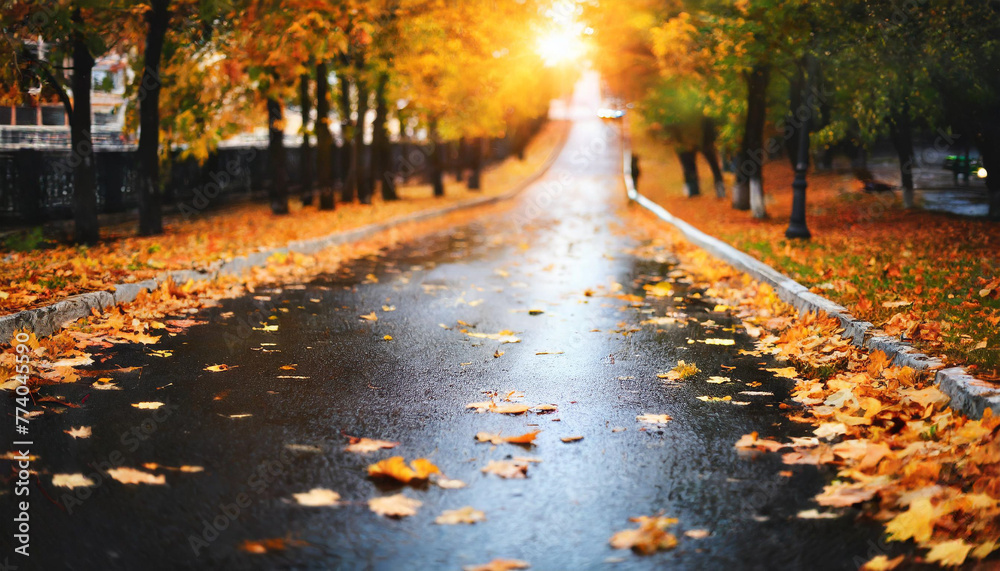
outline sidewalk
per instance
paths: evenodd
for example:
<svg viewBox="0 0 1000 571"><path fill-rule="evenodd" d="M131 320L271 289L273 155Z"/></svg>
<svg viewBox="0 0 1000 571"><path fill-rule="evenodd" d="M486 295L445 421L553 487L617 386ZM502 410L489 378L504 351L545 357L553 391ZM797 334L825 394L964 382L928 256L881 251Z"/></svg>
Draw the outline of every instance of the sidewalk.
<svg viewBox="0 0 1000 571"><path fill-rule="evenodd" d="M871 322L891 335L901 336L925 353L942 357L948 366L965 365L980 379L1000 380L1000 254L994 246L1000 239L1000 224L920 210L904 211L896 194L862 194L850 174L810 174L807 194L808 224L814 238L805 242L785 240L784 234L791 206L792 172L786 161L774 161L763 166L769 220L753 220L748 212L732 210L729 200L715 199L707 165L700 164L702 196L691 200L682 195L682 174L676 157L670 147L647 137L637 129L632 137L635 151L642 157L640 191L678 217L774 267L816 292L848 308L857 317Z"/></svg>
<svg viewBox="0 0 1000 571"><path fill-rule="evenodd" d="M513 157L483 173L483 191L471 192L446 174L446 192L444 198L434 198L429 185L405 185L398 189L401 200L386 203L376 196L372 205L338 204L335 211L318 211L315 207L303 208L295 199L291 203L291 214L281 217L272 215L267 205L262 203L243 204L188 219L178 215L165 220L165 234L153 237L137 237L134 222L102 228L103 242L90 248L59 244L46 249L21 252L0 250L0 275L4 276L0 297L0 315L46 306L76 294L107 290L118 283L136 283L170 271L184 270L209 271L238 256L283 246L291 242L310 239L398 218L402 216L457 204L472 198L500 195L542 166L561 140L565 125L558 121L548 124L529 144L523 163Z"/></svg>

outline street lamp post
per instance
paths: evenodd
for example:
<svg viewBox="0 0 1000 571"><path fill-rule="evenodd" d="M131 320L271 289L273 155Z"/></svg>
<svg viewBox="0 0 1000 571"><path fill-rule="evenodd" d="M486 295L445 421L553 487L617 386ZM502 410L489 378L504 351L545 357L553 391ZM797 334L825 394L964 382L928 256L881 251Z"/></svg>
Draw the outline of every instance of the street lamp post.
<svg viewBox="0 0 1000 571"><path fill-rule="evenodd" d="M806 192L807 184L806 175L809 162L809 133L812 122L813 110L809 102L809 88L815 76L815 60L810 56L806 56L809 60L807 81L803 82L802 104L806 107L806 116L800 128L800 132L794 180L792 184L793 190L793 201L789 225L784 235L790 239L811 239L811 233L806 224Z"/></svg>

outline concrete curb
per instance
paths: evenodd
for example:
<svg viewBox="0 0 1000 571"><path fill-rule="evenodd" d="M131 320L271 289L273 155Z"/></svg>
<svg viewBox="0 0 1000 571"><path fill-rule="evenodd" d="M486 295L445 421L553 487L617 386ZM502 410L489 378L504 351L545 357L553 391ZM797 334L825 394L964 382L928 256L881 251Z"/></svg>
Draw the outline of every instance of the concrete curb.
<svg viewBox="0 0 1000 571"><path fill-rule="evenodd" d="M729 265L772 287L780 299L792 305L802 313L821 312L837 318L844 329L844 338L851 338L855 345L871 350L883 350L898 366L908 366L917 370L937 370L935 380L941 390L951 397L950 407L972 418L980 418L988 407L1000 413L1000 389L984 381L976 379L960 367L944 369L941 360L918 352L910 345L877 329L873 324L856 318L845 308L819 295L768 265L720 240L705 233L673 215L661 206L636 191L631 175L631 143L627 131L623 129L623 173L626 190L630 199L678 229L689 241Z"/></svg>
<svg viewBox="0 0 1000 571"><path fill-rule="evenodd" d="M457 211L501 202L513 198L544 175L556 161L567 141L571 125L567 124L556 146L542 165L533 173L502 194L473 198L440 208L413 213L385 221L317 238L291 242L285 246L236 257L209 271L181 270L162 273L155 278L134 283L116 284L111 291L90 292L72 296L47 306L0 316L0 344L8 344L16 331L26 329L41 337L50 335L68 324L90 315L93 309L100 311L118 304L132 302L144 290L154 290L167 281L182 283L192 280L210 280L223 275L240 275L252 267L264 266L273 254L284 253L313 254L331 246L355 242L401 224L425 221Z"/></svg>

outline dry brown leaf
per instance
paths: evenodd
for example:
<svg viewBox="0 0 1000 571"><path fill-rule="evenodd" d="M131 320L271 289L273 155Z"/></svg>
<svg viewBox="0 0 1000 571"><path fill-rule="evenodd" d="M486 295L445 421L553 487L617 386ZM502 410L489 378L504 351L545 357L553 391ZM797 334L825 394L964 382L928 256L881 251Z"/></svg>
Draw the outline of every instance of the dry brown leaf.
<svg viewBox="0 0 1000 571"><path fill-rule="evenodd" d="M294 499L299 505L311 507L322 507L335 506L339 505L340 494L331 490L322 488L314 488L307 492L293 494Z"/></svg>
<svg viewBox="0 0 1000 571"><path fill-rule="evenodd" d="M211 372L222 372L230 370L239 366L231 366L224 364L217 364L215 365L207 366L204 370Z"/></svg>
<svg viewBox="0 0 1000 571"><path fill-rule="evenodd" d="M579 435L575 436L562 437L560 440L565 443L567 443L576 442L581 440L585 437Z"/></svg>
<svg viewBox="0 0 1000 571"><path fill-rule="evenodd" d="M495 559L486 564L463 566L463 571L509 571L529 568L530 564L525 561L509 559Z"/></svg>
<svg viewBox="0 0 1000 571"><path fill-rule="evenodd" d="M162 407L165 403L159 402L152 401L154 402L145 402L133 403L132 406L139 409L150 409L154 410Z"/></svg>
<svg viewBox="0 0 1000 571"><path fill-rule="evenodd" d="M710 536L710 531L705 529L692 529L684 532L684 536L694 539L702 539L706 538Z"/></svg>
<svg viewBox="0 0 1000 571"><path fill-rule="evenodd" d="M344 448L345 451L357 453L366 453L376 451L382 449L390 449L398 446L399 442L395 442L365 438L357 438L349 437L349 445Z"/></svg>
<svg viewBox="0 0 1000 571"><path fill-rule="evenodd" d="M926 561L944 566L958 566L964 563L973 546L960 539L955 539L936 544L931 548L926 557Z"/></svg>
<svg viewBox="0 0 1000 571"><path fill-rule="evenodd" d="M532 445L538 433L539 435L540 429L517 436L503 436L499 433L494 433L480 432L476 434L476 439L481 442L489 442L493 444L508 443L522 445Z"/></svg>
<svg viewBox="0 0 1000 571"><path fill-rule="evenodd" d="M640 516L629 520L640 524L639 528L621 531L614 534L610 540L611 546L616 549L631 549L642 555L649 555L661 550L673 549L678 544L675 536L665 531L666 528L677 523L677 519L660 516Z"/></svg>
<svg viewBox="0 0 1000 571"><path fill-rule="evenodd" d="M245 540L240 546L240 550L254 554L264 554L270 552L283 551L290 547L300 547L308 545L308 543L300 540L285 538L272 538L260 540Z"/></svg>
<svg viewBox="0 0 1000 571"><path fill-rule="evenodd" d="M637 421L646 423L655 424L665 424L672 420L672 417L666 414L644 414L636 417Z"/></svg>
<svg viewBox="0 0 1000 571"><path fill-rule="evenodd" d="M83 426L76 428L72 428L63 432L69 435L75 439L80 438L89 438L92 434L92 430L90 426Z"/></svg>
<svg viewBox="0 0 1000 571"><path fill-rule="evenodd" d="M368 501L370 510L377 514L388 517L394 517L398 518L411 516L416 514L418 509L422 505L421 501L407 497L401 493L395 495L373 498Z"/></svg>
<svg viewBox="0 0 1000 571"><path fill-rule="evenodd" d="M135 469L126 467L111 469L106 471L112 478L124 484L140 484L161 485L165 485L165 476L152 474Z"/></svg>
<svg viewBox="0 0 1000 571"><path fill-rule="evenodd" d="M466 483L460 480L447 478L445 477L437 475L431 478L432 483L444 489L458 489L466 487Z"/></svg>
<svg viewBox="0 0 1000 571"><path fill-rule="evenodd" d="M371 313L363 315L360 316L360 318L367 321L371 321L373 322L378 320L378 318L377 314L373 311Z"/></svg>
<svg viewBox="0 0 1000 571"><path fill-rule="evenodd" d="M904 561L905 557L903 554L895 558L891 559L886 555L878 555L861 566L859 571L891 571L900 565Z"/></svg>
<svg viewBox="0 0 1000 571"><path fill-rule="evenodd" d="M455 510L446 510L433 521L437 524L444 525L469 524L473 524L478 522L485 521L485 513L470 506L466 506Z"/></svg>
<svg viewBox="0 0 1000 571"><path fill-rule="evenodd" d="M487 465L480 470L484 473L492 473L502 478L509 479L521 479L526 478L528 467L527 463L520 461L501 461L491 460Z"/></svg>
<svg viewBox="0 0 1000 571"><path fill-rule="evenodd" d="M54 474L52 480L52 485L54 486L71 488L96 486L95 482L81 473L75 473L73 474Z"/></svg>

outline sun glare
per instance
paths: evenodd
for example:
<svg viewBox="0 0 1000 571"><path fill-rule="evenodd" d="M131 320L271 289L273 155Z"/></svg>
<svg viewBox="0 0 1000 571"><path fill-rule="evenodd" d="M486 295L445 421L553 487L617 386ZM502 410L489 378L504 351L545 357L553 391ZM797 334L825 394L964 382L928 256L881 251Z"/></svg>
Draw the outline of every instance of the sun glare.
<svg viewBox="0 0 1000 571"><path fill-rule="evenodd" d="M551 67L578 59L583 54L583 45L578 34L568 28L560 30L554 30L541 37L538 42L537 51L542 58L546 66Z"/></svg>

